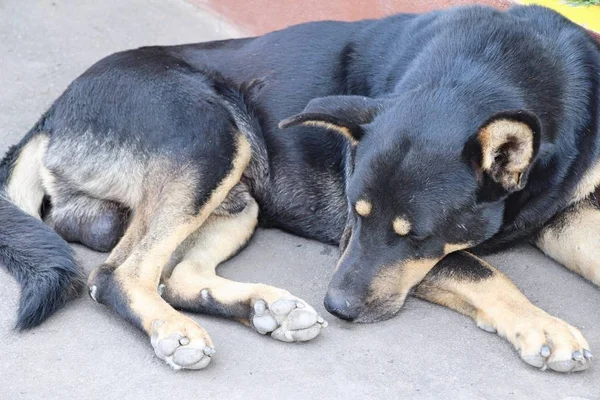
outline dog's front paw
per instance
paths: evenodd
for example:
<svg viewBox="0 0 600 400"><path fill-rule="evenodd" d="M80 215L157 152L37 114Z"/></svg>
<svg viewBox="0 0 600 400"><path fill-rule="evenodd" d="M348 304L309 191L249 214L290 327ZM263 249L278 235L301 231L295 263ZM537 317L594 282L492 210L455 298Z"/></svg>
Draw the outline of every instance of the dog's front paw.
<svg viewBox="0 0 600 400"><path fill-rule="evenodd" d="M312 307L302 300L292 297L282 297L269 304L264 299L258 299L253 302L253 314L251 317L251 324L260 334L268 334L275 339L286 342L307 341L311 340L318 336L322 329L327 326L327 323Z"/></svg>
<svg viewBox="0 0 600 400"><path fill-rule="evenodd" d="M157 356L164 361L175 370L186 369L202 369L208 366L215 351L209 336L199 325L192 321L173 321L155 320L152 325L151 342Z"/></svg>
<svg viewBox="0 0 600 400"><path fill-rule="evenodd" d="M582 371L589 367L593 357L587 342L578 329L557 318L547 316L533 321L531 325L525 327L521 330L516 340L521 357L529 364L544 369L549 368L555 371L560 372Z"/></svg>
<svg viewBox="0 0 600 400"><path fill-rule="evenodd" d="M478 321L478 325L485 330L492 331L497 329L499 334L506 337L515 347L524 361L533 366L544 370L549 369L559 372L572 372L585 370L590 367L593 357L586 340L578 329L557 318L551 316L540 310L533 315L526 318L519 319L508 326L484 321Z"/></svg>

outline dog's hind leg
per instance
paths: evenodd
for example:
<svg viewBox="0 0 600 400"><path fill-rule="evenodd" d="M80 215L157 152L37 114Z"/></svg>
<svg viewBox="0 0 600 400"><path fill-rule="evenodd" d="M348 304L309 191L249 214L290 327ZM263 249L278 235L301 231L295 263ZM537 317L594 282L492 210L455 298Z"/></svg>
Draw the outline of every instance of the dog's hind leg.
<svg viewBox="0 0 600 400"><path fill-rule="evenodd" d="M588 343L578 329L534 306L505 275L484 261L467 252L462 251L449 254L433 268L415 290L416 296L453 309L470 317L484 330L497 333L508 340L516 349L523 360L531 365L544 369L549 368L561 372L580 371L588 368L592 359Z"/></svg>
<svg viewBox="0 0 600 400"><path fill-rule="evenodd" d="M122 264L114 269L114 263L119 262L120 254L108 258L111 263L102 265L92 272L88 280L91 297L105 305L149 335L156 354L175 369L201 369L208 365L213 350L211 338L196 322L175 310L160 297L157 290L163 270L168 263L173 253L188 236L197 230L239 181L250 160L250 144L240 133L236 137L236 148L229 167L224 176L208 178L209 171L196 171L193 164L177 166L177 170L164 171L161 183L155 187L151 184L145 197L149 205L143 205L134 211L134 217L147 215L146 232L142 235L126 233L122 240L130 240L133 245L130 253ZM218 182L214 188L201 185L208 181ZM122 252L128 245L117 245L114 251ZM133 227L142 228L144 224L132 222L129 231ZM134 244L140 235L140 240Z"/></svg>
<svg viewBox="0 0 600 400"><path fill-rule="evenodd" d="M215 271L217 266L240 250L251 237L257 224L258 205L240 184L232 192L225 203L218 208L197 233L191 236L178 250L178 262L171 275L161 286L160 290L164 299L170 304L179 309L224 317L237 320L261 333L286 342L311 340L319 334L325 322L310 305L284 290L261 284L236 282L218 276Z"/></svg>
<svg viewBox="0 0 600 400"><path fill-rule="evenodd" d="M572 205L560 214L541 230L536 241L537 247L553 259L599 286L600 286L600 210L593 196Z"/></svg>

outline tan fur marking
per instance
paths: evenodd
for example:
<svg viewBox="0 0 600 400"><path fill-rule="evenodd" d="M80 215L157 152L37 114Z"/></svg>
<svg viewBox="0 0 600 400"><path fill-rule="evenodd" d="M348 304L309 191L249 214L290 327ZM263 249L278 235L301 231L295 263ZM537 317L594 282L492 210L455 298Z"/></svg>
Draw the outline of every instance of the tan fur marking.
<svg viewBox="0 0 600 400"><path fill-rule="evenodd" d="M584 201L578 209L566 213L556 225L547 227L543 229L536 244L543 252L553 259L599 286L600 286L600 210L591 204Z"/></svg>
<svg viewBox="0 0 600 400"><path fill-rule="evenodd" d="M212 298L220 304L231 305L242 303L250 303L255 299L261 299L270 304L283 297L293 297L288 291L262 284L235 282L216 275L216 267L233 254L251 238L257 224L258 210L258 204L252 199L241 213L229 216L212 215L196 234L192 237L182 261L176 265L171 275L165 283L167 292L184 301L196 301L201 297L203 290L208 290ZM242 323L249 324L248 319L242 319Z"/></svg>
<svg viewBox="0 0 600 400"><path fill-rule="evenodd" d="M435 259L424 259L420 260L408 261L399 266L394 266L385 268L376 276L371 285L370 297L367 299L367 303L376 303L382 300L386 300L393 299L393 304L391 308L400 309L404 302L407 295L412 288L422 280L438 261Z"/></svg>
<svg viewBox="0 0 600 400"><path fill-rule="evenodd" d="M407 235L410 232L411 228L411 223L406 219L402 217L396 217L393 222L393 228L396 234L403 236Z"/></svg>
<svg viewBox="0 0 600 400"><path fill-rule="evenodd" d="M588 344L577 329L556 318L551 316L531 303L507 277L487 263L471 254L468 254L480 262L483 268L487 268L493 272L489 278L476 281L451 276L427 278L416 288L415 293L418 297L446 306L473 318L480 328L490 331L494 330L513 344L523 358L538 356L541 348L547 342L555 346L552 352L562 356L565 348L569 359L573 350L589 349Z"/></svg>
<svg viewBox="0 0 600 400"><path fill-rule="evenodd" d="M596 190L596 188L600 186L600 158L587 170L583 177L578 184L574 192L570 201L570 204L574 204L584 199Z"/></svg>
<svg viewBox="0 0 600 400"><path fill-rule="evenodd" d="M56 178L53 173L44 166L40 166L40 177L44 191L51 197L57 196L56 182Z"/></svg>
<svg viewBox="0 0 600 400"><path fill-rule="evenodd" d="M137 255L131 255L125 263L118 269L122 271L129 270L138 277L142 277L143 271L152 271L151 276L153 282L158 280L154 266L160 265L164 267L173 252L185 239L199 227L225 198L229 192L240 180L243 172L248 164L251 156L250 143L241 135L237 135L237 153L233 161L233 167L230 173L223 179L218 187L213 190L209 199L196 216L181 220L181 211L185 206L185 199L191 201L192 193L188 193L191 189L185 185L185 178L180 187L178 183L168 191L158 205L160 210L158 215L154 215L149 227L149 231L145 238L146 244ZM141 257L142 261L138 264L137 256ZM147 262L148 269L143 268Z"/></svg>
<svg viewBox="0 0 600 400"><path fill-rule="evenodd" d="M150 218L147 212L149 208L145 207L141 207L132 214L131 220L124 235L111 252L105 262L105 264L111 265L116 267L120 265L125 261L132 250L140 241L146 233L148 220Z"/></svg>
<svg viewBox="0 0 600 400"><path fill-rule="evenodd" d="M7 186L7 194L9 199L16 205L28 214L40 220L39 210L43 200L44 192L41 178L40 176L43 165L43 158L48 146L49 140L48 136L40 133L32 138L29 142L24 145L19 154L9 178Z"/></svg>
<svg viewBox="0 0 600 400"><path fill-rule="evenodd" d="M372 211L372 203L366 200L362 199L361 199L356 202L355 207L356 212L360 215L364 217L366 217L370 215Z"/></svg>
<svg viewBox="0 0 600 400"><path fill-rule="evenodd" d="M174 279L179 276L183 278L179 281L183 285L190 286L194 292L198 292L200 286L186 284L185 274L186 265L193 266L193 275L213 275L217 266L232 255L248 241L252 235L258 222L258 206L255 200L251 198L242 212L232 215L211 215L198 231L181 245L181 249L184 253L169 279Z"/></svg>
<svg viewBox="0 0 600 400"><path fill-rule="evenodd" d="M176 179L168 189L160 193L152 212L144 215L152 217L147 222L148 229L144 236L134 248L125 261L114 271L114 276L121 286L132 310L139 318L143 328L149 335L156 334L156 321L160 322L159 338L172 333L190 332L191 337L201 338L210 344L210 338L196 323L174 310L157 294L157 288L163 269L178 246L191 234L198 229L207 218L225 198L229 192L239 181L250 160L251 150L248 140L240 134L237 138L237 151L234 157L231 171L213 191L207 202L195 216L189 217L189 208L192 202L193 186L183 184L187 179L184 173L181 186ZM121 253L114 258L121 258ZM135 228L140 229L141 224Z"/></svg>
<svg viewBox="0 0 600 400"><path fill-rule="evenodd" d="M448 290L438 287L430 285L426 283L421 283L415 290L415 295L426 300L449 308L467 316L475 320L477 317L477 309L464 300L458 295Z"/></svg>
<svg viewBox="0 0 600 400"><path fill-rule="evenodd" d="M349 140L352 145L356 145L358 142L352 135L349 129L345 127L340 126L330 123L322 121L314 121L310 120L302 123L304 125L310 126L321 127L326 129L335 131L345 136Z"/></svg>
<svg viewBox="0 0 600 400"><path fill-rule="evenodd" d="M496 169L494 165L495 159L500 153L503 146L509 143L512 143L511 151L507 154L508 159L501 172L496 178L503 186L516 188L521 186L521 174L526 170L530 163L533 155L533 133L530 127L525 123L504 119L500 119L492 122L479 132L478 137L482 150L482 162L481 167L483 171L494 173Z"/></svg>

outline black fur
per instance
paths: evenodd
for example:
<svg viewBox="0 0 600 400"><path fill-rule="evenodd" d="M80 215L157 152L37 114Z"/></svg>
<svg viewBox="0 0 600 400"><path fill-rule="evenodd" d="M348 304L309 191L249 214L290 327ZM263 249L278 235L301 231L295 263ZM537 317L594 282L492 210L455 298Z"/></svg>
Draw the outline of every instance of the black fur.
<svg viewBox="0 0 600 400"><path fill-rule="evenodd" d="M180 298L177 294L169 293L168 288L160 295L172 306L179 310L216 316L244 321L251 321L253 316L253 309L250 302L236 302L228 304L222 303L215 299L209 290L205 296L200 295L195 300L184 299Z"/></svg>
<svg viewBox="0 0 600 400"><path fill-rule="evenodd" d="M555 215L566 208L581 178L600 154L598 118L600 114L600 53L598 45L585 31L554 12L540 7L515 7L503 12L482 7L467 7L415 16L400 15L371 23L347 44L343 54L352 54L346 66L347 94L365 96L381 104L368 120L361 123L360 142L351 163L353 171L345 180L350 209L349 226L352 232L340 263L332 279L327 300L336 314L348 319L377 320L390 316L389 310L377 311L378 307L368 304L371 283L383 269L414 260L439 259L446 243L467 243L478 253L494 251L520 241L528 241ZM494 180L494 174L480 174L472 143L482 126L496 119L509 119L526 123L532 129L534 156L521 177L525 187L507 189ZM320 113L328 116L322 121L349 120L336 92L319 100ZM395 216L405 216L412 224L408 237L398 237L390 226ZM351 206L364 197L373 204L373 213L364 219L356 214ZM301 121L304 113L315 119L310 105L292 120ZM353 306L343 312L338 306L345 303Z"/></svg>
<svg viewBox="0 0 600 400"><path fill-rule="evenodd" d="M98 267L92 282L89 282L90 297L97 302L108 306L120 316L138 329L143 331L143 327L140 319L138 315L132 311L128 303L127 298L120 284L115 278L113 274L115 267L111 265L103 264Z"/></svg>
<svg viewBox="0 0 600 400"><path fill-rule="evenodd" d="M455 252L445 257L439 262L435 266L428 274L425 279L430 283L438 279L449 279L457 281L477 282L491 278L495 272L475 257L466 252Z"/></svg>

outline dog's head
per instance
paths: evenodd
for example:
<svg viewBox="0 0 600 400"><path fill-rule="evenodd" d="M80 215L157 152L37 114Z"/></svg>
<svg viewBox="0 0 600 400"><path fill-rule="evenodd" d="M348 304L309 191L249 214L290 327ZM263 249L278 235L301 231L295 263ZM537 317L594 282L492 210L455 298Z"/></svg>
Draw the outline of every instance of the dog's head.
<svg viewBox="0 0 600 400"><path fill-rule="evenodd" d="M471 115L461 116L447 104L438 104L435 111L413 99L402 102L385 102L358 96L332 96L315 99L309 103L303 112L281 122L280 127L300 125L321 126L346 136L352 145L352 158L347 176L346 188L349 210L348 221L341 245L343 252L331 281L325 301L326 310L341 318L359 322L373 322L387 319L399 311L412 287L419 283L437 262L451 252L475 246L493 236L501 227L506 197L524 187L539 149L540 137L540 123L534 115L523 110L500 112L485 116Z"/></svg>

